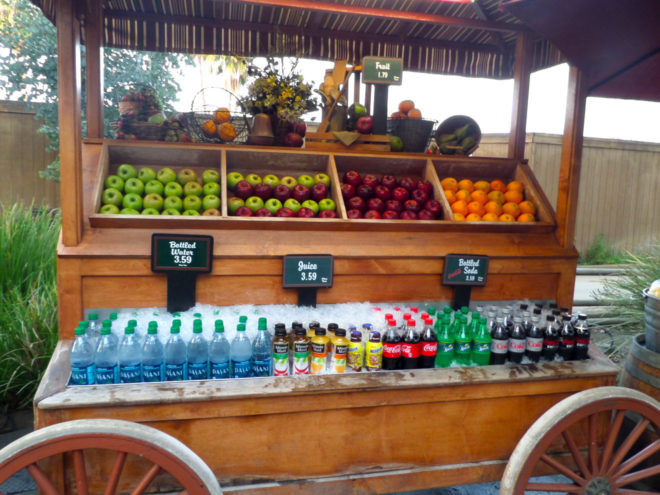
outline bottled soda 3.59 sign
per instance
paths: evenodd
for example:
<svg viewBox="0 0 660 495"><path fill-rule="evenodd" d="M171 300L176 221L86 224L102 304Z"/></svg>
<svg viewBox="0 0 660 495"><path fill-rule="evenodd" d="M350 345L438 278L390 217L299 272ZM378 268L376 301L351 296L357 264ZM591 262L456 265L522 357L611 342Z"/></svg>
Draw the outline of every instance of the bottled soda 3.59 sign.
<svg viewBox="0 0 660 495"><path fill-rule="evenodd" d="M457 285L482 286L486 284L489 260L488 256L461 254L449 254L445 256L445 262L443 274L443 285Z"/></svg>
<svg viewBox="0 0 660 495"><path fill-rule="evenodd" d="M207 273L211 271L213 244L213 237L207 236L155 233L152 237L152 272L164 272L187 271L202 273Z"/></svg>

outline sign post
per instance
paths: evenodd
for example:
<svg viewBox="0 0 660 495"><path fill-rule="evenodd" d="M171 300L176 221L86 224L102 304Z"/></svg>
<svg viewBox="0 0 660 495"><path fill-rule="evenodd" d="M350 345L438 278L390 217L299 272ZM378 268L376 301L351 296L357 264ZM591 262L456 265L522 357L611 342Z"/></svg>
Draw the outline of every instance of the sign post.
<svg viewBox="0 0 660 495"><path fill-rule="evenodd" d="M283 259L283 288L294 288L298 290L298 306L309 306L316 307L316 297L318 288L331 288L333 283L333 259L332 255L285 255Z"/></svg>
<svg viewBox="0 0 660 495"><path fill-rule="evenodd" d="M489 261L488 256L463 254L446 254L444 262L443 279L442 281L443 285L454 286L454 297L452 305L454 310L458 309L463 306L469 306L471 291L472 286L486 286Z"/></svg>
<svg viewBox="0 0 660 495"><path fill-rule="evenodd" d="M373 134L386 134L387 130L387 113L388 91L389 85L402 85L402 75L403 59L399 58L374 57L373 56L363 57L362 64L362 81L366 84L375 84L374 104L373 119L374 119L373 130Z"/></svg>
<svg viewBox="0 0 660 495"><path fill-rule="evenodd" d="M153 233L151 243L151 268L154 273L167 273L167 309L170 313L187 310L196 304L196 278L198 273L208 273L212 270L213 237L192 235Z"/></svg>

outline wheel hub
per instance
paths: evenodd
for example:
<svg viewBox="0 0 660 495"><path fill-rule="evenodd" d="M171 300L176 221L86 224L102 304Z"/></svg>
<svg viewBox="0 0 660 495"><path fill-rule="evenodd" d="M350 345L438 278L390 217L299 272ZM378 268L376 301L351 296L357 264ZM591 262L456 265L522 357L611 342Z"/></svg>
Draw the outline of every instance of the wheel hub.
<svg viewBox="0 0 660 495"><path fill-rule="evenodd" d="M597 477L589 481L585 488L584 495L612 495L612 487L609 480L605 478L601 477Z"/></svg>

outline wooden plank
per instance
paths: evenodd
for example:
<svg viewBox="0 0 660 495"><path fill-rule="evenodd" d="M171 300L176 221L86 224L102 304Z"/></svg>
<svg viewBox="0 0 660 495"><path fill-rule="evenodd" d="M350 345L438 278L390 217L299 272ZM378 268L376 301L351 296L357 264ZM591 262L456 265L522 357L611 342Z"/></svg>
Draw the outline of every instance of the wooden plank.
<svg viewBox="0 0 660 495"><path fill-rule="evenodd" d="M84 318L83 291L82 279L79 270L81 264L79 259L68 259L58 258L57 265L58 305L58 330L61 338L73 338L73 334L78 322Z"/></svg>
<svg viewBox="0 0 660 495"><path fill-rule="evenodd" d="M531 66L532 42L532 37L530 33L519 33L516 38L516 44L514 60L514 85L513 104L511 124L511 129L508 148L508 157L514 159L523 160L525 156L526 125L528 104Z"/></svg>
<svg viewBox="0 0 660 495"><path fill-rule="evenodd" d="M99 2L87 2L86 6L85 25L86 87L86 106L87 136L91 138L104 138L103 98L103 5Z"/></svg>

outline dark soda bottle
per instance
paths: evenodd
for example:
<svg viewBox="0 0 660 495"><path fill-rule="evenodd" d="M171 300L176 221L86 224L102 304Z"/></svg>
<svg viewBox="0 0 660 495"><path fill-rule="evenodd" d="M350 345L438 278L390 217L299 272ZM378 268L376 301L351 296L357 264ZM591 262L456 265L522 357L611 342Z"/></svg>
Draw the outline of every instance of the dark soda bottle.
<svg viewBox="0 0 660 495"><path fill-rule="evenodd" d="M574 359L575 345L575 333L571 321L570 315L566 313L562 318L562 328L559 337L559 353L562 358L567 361Z"/></svg>
<svg viewBox="0 0 660 495"><path fill-rule="evenodd" d="M542 353L544 336L544 332L540 324L541 309L536 308L534 311L534 315L531 319L531 327L526 337L526 348L525 353L528 359L533 362L539 362Z"/></svg>
<svg viewBox="0 0 660 495"><path fill-rule="evenodd" d="M396 321L390 318L387 323L387 328L383 337L383 355L382 368L385 370L392 370L401 368L401 338L397 332Z"/></svg>
<svg viewBox="0 0 660 495"><path fill-rule="evenodd" d="M553 361L558 350L559 338L559 333L555 325L555 320L553 315L548 315L546 318L546 325L544 331L544 337L542 355L544 360L549 361Z"/></svg>
<svg viewBox="0 0 660 495"><path fill-rule="evenodd" d="M427 318L425 327L421 337L420 366L422 368L433 368L434 366L438 348L438 341L437 336L431 325L431 320Z"/></svg>
<svg viewBox="0 0 660 495"><path fill-rule="evenodd" d="M588 351L590 339L590 331L588 327L587 314L578 314L578 320L575 326L575 336L576 340L575 347L575 359L580 360L588 359Z"/></svg>
<svg viewBox="0 0 660 495"><path fill-rule="evenodd" d="M521 363L524 353L526 345L526 336L522 324L522 318L518 316L513 318L513 327L510 334L509 339L508 359L513 363Z"/></svg>
<svg viewBox="0 0 660 495"><path fill-rule="evenodd" d="M496 319L495 328L491 336L492 337L491 346L490 364L504 364L506 361L508 351L509 335L508 331L503 322L503 317L497 317Z"/></svg>
<svg viewBox="0 0 660 495"><path fill-rule="evenodd" d="M402 369L414 369L419 367L419 359L421 351L421 340L419 332L417 332L415 320L410 319L408 321L401 348L402 358Z"/></svg>

